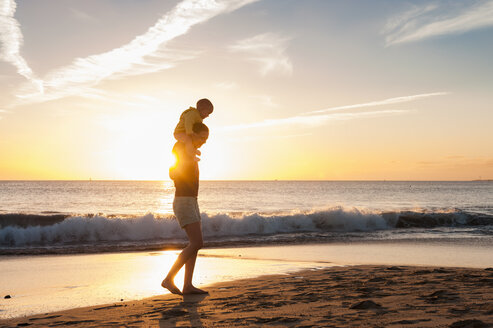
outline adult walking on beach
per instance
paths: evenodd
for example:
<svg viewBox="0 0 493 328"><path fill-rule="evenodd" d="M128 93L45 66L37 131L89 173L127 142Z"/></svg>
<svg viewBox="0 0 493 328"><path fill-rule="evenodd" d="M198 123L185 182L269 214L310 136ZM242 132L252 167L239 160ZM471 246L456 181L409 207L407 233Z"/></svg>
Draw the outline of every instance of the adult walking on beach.
<svg viewBox="0 0 493 328"><path fill-rule="evenodd" d="M172 293L181 295L186 294L207 294L208 292L193 286L192 280L197 254L203 245L200 213L197 200L199 185L199 174L198 159L195 154L191 154L187 149L187 144L181 141L175 143L172 151L176 157L176 164L170 170L170 178L174 181L175 189L175 196L173 204L173 210L178 221L182 229L184 229L189 239L189 243L183 250L178 257L161 285ZM209 135L209 129L202 123L194 123L193 128L192 143L196 150L201 147L206 141ZM178 272L185 264L185 273L183 289L181 292L175 284L174 279Z"/></svg>

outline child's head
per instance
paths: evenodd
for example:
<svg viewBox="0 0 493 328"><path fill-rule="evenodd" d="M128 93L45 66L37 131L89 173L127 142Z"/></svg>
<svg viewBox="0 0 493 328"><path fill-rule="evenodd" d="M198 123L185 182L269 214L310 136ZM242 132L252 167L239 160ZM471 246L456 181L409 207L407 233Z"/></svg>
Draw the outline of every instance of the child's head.
<svg viewBox="0 0 493 328"><path fill-rule="evenodd" d="M193 133L194 131L195 135L193 138L193 144L196 148L200 148L207 140L209 135L209 130L207 126L205 124L201 123L195 123L193 126Z"/></svg>
<svg viewBox="0 0 493 328"><path fill-rule="evenodd" d="M209 100L205 98L203 99L201 99L197 102L196 107L199 112L201 117L204 119L208 117L213 111L213 105L210 100Z"/></svg>

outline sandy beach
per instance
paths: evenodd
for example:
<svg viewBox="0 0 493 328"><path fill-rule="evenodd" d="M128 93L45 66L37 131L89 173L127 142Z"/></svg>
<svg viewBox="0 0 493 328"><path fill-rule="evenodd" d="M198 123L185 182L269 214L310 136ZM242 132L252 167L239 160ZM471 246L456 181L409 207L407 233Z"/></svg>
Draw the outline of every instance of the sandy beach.
<svg viewBox="0 0 493 328"><path fill-rule="evenodd" d="M0 327L16 327L20 326L41 327L69 326L76 327L244 327L250 326L275 327L493 327L493 268L480 269L403 266L384 266L360 265L306 270L288 274L263 276L259 278L230 281L212 285L207 288L211 295L205 296L192 295L183 297L170 294L143 299L68 310L0 321Z"/></svg>

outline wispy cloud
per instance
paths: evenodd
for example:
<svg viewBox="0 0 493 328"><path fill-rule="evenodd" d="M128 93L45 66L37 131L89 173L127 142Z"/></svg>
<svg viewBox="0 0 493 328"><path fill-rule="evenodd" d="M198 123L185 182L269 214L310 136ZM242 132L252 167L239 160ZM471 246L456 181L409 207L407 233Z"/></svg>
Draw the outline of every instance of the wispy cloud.
<svg viewBox="0 0 493 328"><path fill-rule="evenodd" d="M382 110L378 111L372 111L353 113L332 113L320 115L305 116L301 115L286 118L274 119L269 119L258 122L228 126L223 129L226 131L239 130L244 129L268 127L285 125L298 126L317 126L322 125L329 121L336 120L347 120L365 117L375 117L385 115L400 114L408 112L408 110Z"/></svg>
<svg viewBox="0 0 493 328"><path fill-rule="evenodd" d="M312 114L328 112L359 108L372 107L376 106L394 104L408 102L430 97L437 96L448 95L448 92L437 92L433 93L422 94L407 96L390 98L382 100L350 105L332 107L320 110L309 112L305 114Z"/></svg>
<svg viewBox="0 0 493 328"><path fill-rule="evenodd" d="M194 25L205 22L218 15L233 11L243 6L259 0L183 0L173 9L156 22L147 32L134 38L131 42L120 47L104 53L75 59L73 63L67 66L59 68L47 74L43 81L44 88L43 92L32 92L27 85L21 88L18 97L27 102L37 102L50 100L81 93L86 88L90 88L104 80L108 79L157 71L173 67L176 61L190 58L194 55L179 53L163 48L170 41L179 36L186 34Z"/></svg>
<svg viewBox="0 0 493 328"><path fill-rule="evenodd" d="M368 117L375 117L408 113L409 110L390 109L384 110L363 111L353 112L339 112L337 111L371 107L409 102L428 97L445 95L450 94L447 92L437 92L407 96L390 98L382 100L369 102L328 108L320 110L303 113L299 115L285 118L273 119L269 119L257 122L229 126L224 128L225 131L234 130L288 125L307 126L315 126L322 125L329 121L338 120L347 120Z"/></svg>
<svg viewBox="0 0 493 328"><path fill-rule="evenodd" d="M250 97L251 98L258 100L260 104L266 107L275 108L279 107L279 104L274 101L271 96L265 95L255 95Z"/></svg>
<svg viewBox="0 0 493 328"><path fill-rule="evenodd" d="M0 109L0 113L8 113L8 111ZM0 119L2 119L2 116L0 116Z"/></svg>
<svg viewBox="0 0 493 328"><path fill-rule="evenodd" d="M121 93L109 92L97 89L92 89L92 93L88 92L81 96L87 99L96 101L96 108L101 106L101 104L107 105L111 107L116 104L120 112L123 109L138 109L155 108L159 108L163 106L163 100L158 98L142 94ZM85 106L91 107L91 104L84 103Z"/></svg>
<svg viewBox="0 0 493 328"><path fill-rule="evenodd" d="M493 26L493 0L486 1L466 1L457 3L447 2L428 4L421 6L416 6L404 13L396 17L391 18L387 23L383 31L386 36L386 42L387 46L400 43L411 42L439 35L456 34L464 33L472 30L486 27Z"/></svg>
<svg viewBox="0 0 493 328"><path fill-rule="evenodd" d="M36 89L40 90L41 86L41 82L36 78L32 70L20 53L20 49L23 43L23 36L21 32L19 23L14 17L16 9L16 4L14 0L0 0L0 40L1 46L0 59L12 64L16 68L18 73L30 81L30 83L35 85Z"/></svg>
<svg viewBox="0 0 493 328"><path fill-rule="evenodd" d="M214 87L225 90L230 90L234 89L238 87L238 84L234 82L226 81L222 81L224 82L219 82L214 84Z"/></svg>
<svg viewBox="0 0 493 328"><path fill-rule="evenodd" d="M237 142L248 142L260 140L264 141L267 139L282 139L299 138L313 135L313 133L304 133L302 134L298 134L276 135L247 135L243 134L241 135L228 138L228 141Z"/></svg>
<svg viewBox="0 0 493 328"><path fill-rule="evenodd" d="M248 55L248 59L255 62L259 65L261 75L266 76L268 73L275 72L286 75L292 75L293 67L290 58L286 55L287 44L290 39L271 33L266 33L239 41L230 47L230 51L244 53Z"/></svg>
<svg viewBox="0 0 493 328"><path fill-rule="evenodd" d="M83 11L79 10L80 9L71 8L70 11L73 17L83 22L91 23L96 21L96 19L92 16L88 14Z"/></svg>

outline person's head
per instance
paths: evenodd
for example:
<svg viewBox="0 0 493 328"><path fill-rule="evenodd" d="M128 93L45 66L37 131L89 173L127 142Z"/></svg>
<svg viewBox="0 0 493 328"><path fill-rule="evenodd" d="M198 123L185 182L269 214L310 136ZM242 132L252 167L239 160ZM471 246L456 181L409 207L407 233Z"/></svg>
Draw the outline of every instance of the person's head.
<svg viewBox="0 0 493 328"><path fill-rule="evenodd" d="M203 99L201 99L197 102L196 107L200 114L200 115L202 118L203 119L207 118L213 111L213 105L210 100L209 100L205 98Z"/></svg>
<svg viewBox="0 0 493 328"><path fill-rule="evenodd" d="M193 133L194 131L195 135L193 138L193 143L194 147L199 148L207 141L209 134L209 130L207 126L205 124L201 123L195 123L193 126Z"/></svg>

